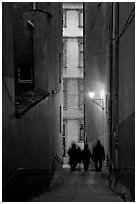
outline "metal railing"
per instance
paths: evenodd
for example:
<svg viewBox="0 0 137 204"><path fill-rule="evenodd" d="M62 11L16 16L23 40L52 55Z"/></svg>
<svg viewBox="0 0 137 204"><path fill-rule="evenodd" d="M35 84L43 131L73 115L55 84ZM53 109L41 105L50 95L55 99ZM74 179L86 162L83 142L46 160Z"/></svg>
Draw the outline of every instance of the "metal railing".
<svg viewBox="0 0 137 204"><path fill-rule="evenodd" d="M63 160L57 155L53 154L53 155L49 164L48 168L43 169L33 168L18 168L13 171L3 183L2 188L5 188L8 184L16 175L25 173L40 174L44 174L48 172L48 171L52 169L53 166L53 174L54 172L54 161L55 159L58 163L63 164Z"/></svg>
<svg viewBox="0 0 137 204"><path fill-rule="evenodd" d="M110 153L108 152L105 158L107 161L107 166L111 169L118 172L122 170L127 171L132 170L132 172L135 172L135 167L134 166L130 167L116 167L118 168L114 167L114 165L111 158Z"/></svg>

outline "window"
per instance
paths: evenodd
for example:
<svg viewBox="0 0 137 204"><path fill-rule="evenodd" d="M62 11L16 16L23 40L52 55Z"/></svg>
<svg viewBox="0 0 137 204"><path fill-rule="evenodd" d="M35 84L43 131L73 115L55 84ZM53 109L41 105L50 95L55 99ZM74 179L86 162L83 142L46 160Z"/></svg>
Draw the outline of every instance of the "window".
<svg viewBox="0 0 137 204"><path fill-rule="evenodd" d="M22 7L20 9L20 5L15 4L17 5L13 7L13 38L14 56L14 60L15 80L15 94L16 96L34 88L34 56L33 49L34 51L33 42L33 26L32 28L29 24L28 25L24 19L26 16L26 19L30 19L31 21L31 12L32 4L27 2L25 7L22 3Z"/></svg>
<svg viewBox="0 0 137 204"><path fill-rule="evenodd" d="M62 56L63 55L59 54L59 67L58 65L59 69L59 83L62 83Z"/></svg>
<svg viewBox="0 0 137 204"><path fill-rule="evenodd" d="M82 119L79 123L79 142L84 142L84 121Z"/></svg>
<svg viewBox="0 0 137 204"><path fill-rule="evenodd" d="M26 66L28 65L24 66L26 65L22 66L19 66L17 72L18 72L17 77L17 82L20 83L33 83L33 68L30 66Z"/></svg>
<svg viewBox="0 0 137 204"><path fill-rule="evenodd" d="M82 27L83 27L83 11L79 11L79 25L77 26Z"/></svg>
<svg viewBox="0 0 137 204"><path fill-rule="evenodd" d="M59 122L60 130L60 134L62 131L62 106L60 106L59 110L60 114L59 112L60 115Z"/></svg>
<svg viewBox="0 0 137 204"><path fill-rule="evenodd" d="M38 43L39 44L43 45L43 39L42 35L45 36L44 32L39 32L39 29L38 29L34 28L33 20L32 3L33 2L13 2L12 10L13 16L12 20L13 40L13 45L14 67L15 89L15 111L16 117L19 117L31 108L49 95L45 87L46 81L47 83L48 78L46 73L48 73L48 72L47 68L45 73L45 66L43 66L43 71L41 68L40 76L36 77L39 70L37 69L34 70L34 35L35 35L35 39L39 39L40 40L35 40L35 46L36 48ZM39 18L37 18L37 25L39 21L39 26L43 28L43 31L47 25L42 20L41 22ZM35 87L34 84L34 72L35 70L35 84L39 84L39 88ZM37 54L35 57L35 65L37 64L36 61L40 60ZM40 53L42 49L39 52L39 57ZM42 59L44 57L42 56L41 56ZM45 84L42 83L45 82ZM35 33L34 30L35 29Z"/></svg>
<svg viewBox="0 0 137 204"><path fill-rule="evenodd" d="M83 79L79 79L78 82L78 107L79 109L83 109L84 107L83 108L84 102L84 90Z"/></svg>
<svg viewBox="0 0 137 204"><path fill-rule="evenodd" d="M67 26L67 22L65 21L67 20L66 17L66 13L67 15L66 11L63 11L63 27L66 27Z"/></svg>
<svg viewBox="0 0 137 204"><path fill-rule="evenodd" d="M67 54L66 56L67 52L66 54L67 41L66 38L63 38L63 68L66 68L67 66Z"/></svg>
<svg viewBox="0 0 137 204"><path fill-rule="evenodd" d="M63 79L63 108L66 109L67 109L67 80L65 79Z"/></svg>
<svg viewBox="0 0 137 204"><path fill-rule="evenodd" d="M104 109L106 109L106 113L108 113L108 95L106 93L106 105L105 103L106 108Z"/></svg>
<svg viewBox="0 0 137 204"><path fill-rule="evenodd" d="M79 57L78 64L79 62L78 67L81 68L83 67L83 38L78 38L78 44L79 54L78 59Z"/></svg>
<svg viewBox="0 0 137 204"><path fill-rule="evenodd" d="M63 137L67 136L66 135L66 125L63 119Z"/></svg>

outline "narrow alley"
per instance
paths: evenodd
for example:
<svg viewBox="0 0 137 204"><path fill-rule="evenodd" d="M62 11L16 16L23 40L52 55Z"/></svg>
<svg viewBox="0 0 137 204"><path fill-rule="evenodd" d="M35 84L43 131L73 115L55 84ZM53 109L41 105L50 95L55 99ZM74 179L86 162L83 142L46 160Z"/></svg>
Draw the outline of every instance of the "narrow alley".
<svg viewBox="0 0 137 204"><path fill-rule="evenodd" d="M29 201L76 202L109 202L135 202L135 196L135 2L43 2L3 2L2 7L2 112L2 202L25 202ZM74 169L81 161L84 165L79 168ZM107 168L105 172L102 165L105 160ZM89 171L85 174L87 170L91 161ZM69 164L73 172L70 171Z"/></svg>
<svg viewBox="0 0 137 204"><path fill-rule="evenodd" d="M31 200L33 202L122 202L122 199L108 188L108 181L103 173L95 172L91 166L88 173L84 173L83 169L81 168L82 169L77 168L76 172L71 172L69 168L69 166L64 167L60 172L56 171L53 177L50 189L47 191L43 192L40 196L36 197Z"/></svg>

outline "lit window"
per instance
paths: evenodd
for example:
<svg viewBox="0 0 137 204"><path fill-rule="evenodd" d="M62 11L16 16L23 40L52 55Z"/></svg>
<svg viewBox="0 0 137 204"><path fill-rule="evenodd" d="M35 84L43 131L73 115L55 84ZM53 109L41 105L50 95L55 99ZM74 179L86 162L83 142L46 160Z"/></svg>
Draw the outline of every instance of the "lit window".
<svg viewBox="0 0 137 204"><path fill-rule="evenodd" d="M81 68L83 67L83 38L78 38L78 42L79 52L79 62L78 67Z"/></svg>
<svg viewBox="0 0 137 204"><path fill-rule="evenodd" d="M79 27L83 27L83 11L79 11Z"/></svg>
<svg viewBox="0 0 137 204"><path fill-rule="evenodd" d="M78 97L79 95L78 100L78 107L79 109L83 109L84 101L84 90L83 79L79 79L78 82Z"/></svg>

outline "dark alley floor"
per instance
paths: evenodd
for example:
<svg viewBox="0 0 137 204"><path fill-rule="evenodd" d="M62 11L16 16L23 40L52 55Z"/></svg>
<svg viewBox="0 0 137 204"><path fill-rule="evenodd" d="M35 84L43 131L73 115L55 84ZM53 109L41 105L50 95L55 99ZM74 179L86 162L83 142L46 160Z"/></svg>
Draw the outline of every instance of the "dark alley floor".
<svg viewBox="0 0 137 204"><path fill-rule="evenodd" d="M47 192L43 192L43 194L39 195L39 196L32 199L31 202L122 202L122 199L110 190L108 186L106 178L104 177L102 173L96 173L93 169L89 169L89 172L85 174L82 169L78 170L78 168L75 172L71 173L69 168L64 168L59 172L55 172L50 190Z"/></svg>

